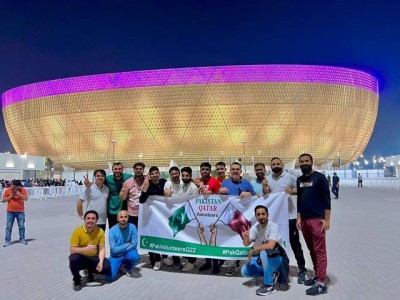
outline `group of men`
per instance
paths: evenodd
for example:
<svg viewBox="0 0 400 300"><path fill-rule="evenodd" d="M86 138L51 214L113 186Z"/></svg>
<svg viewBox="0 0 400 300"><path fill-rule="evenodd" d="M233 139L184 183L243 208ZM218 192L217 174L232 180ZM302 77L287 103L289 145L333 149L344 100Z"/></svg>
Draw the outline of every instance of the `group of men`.
<svg viewBox="0 0 400 300"><path fill-rule="evenodd" d="M327 293L326 280L327 259L325 237L330 225L330 196L329 185L326 177L312 169L313 159L310 154L302 154L298 159L303 175L298 178L283 170L282 161L276 157L271 160L271 174L266 177L266 166L262 163L256 163L254 167L257 178L251 182L242 177L242 167L237 161L230 165L230 177L225 176L226 165L222 162L216 164L217 178L211 177L211 166L207 161L200 165L200 176L192 179L192 170L189 166L184 168L170 167L168 180L161 178L159 170L155 165L150 168L147 176L144 176L145 164L137 163L133 166L134 176L124 173L122 163L114 163L112 169L113 175L106 176L104 170L97 170L93 173L95 179L93 184L85 177L86 190L77 201L77 211L79 216L84 219L84 225L77 228L71 236L70 267L74 282L74 290L81 290L80 270L87 269L88 282L93 281L93 273L103 273L109 281L115 280L122 266L127 276L135 276L135 266L139 260L136 248L139 204L145 203L149 196L156 195L171 197L182 195L217 194L238 196L242 198L284 191L289 194L289 232L290 242L299 270L297 282L311 287L305 292L310 296ZM264 206L256 206L255 213L257 223L244 231L242 238L245 246L251 245L257 239L262 243L249 250L249 261L241 270L243 276L264 276L264 285L256 291L260 295L267 295L275 292L274 285L275 281L286 276L283 266L289 264L283 247L279 226L268 219L268 209ZM183 267L179 256L170 257L154 253L149 253L150 263L154 270L160 270L163 263L188 272L193 269L196 258L187 258L187 262ZM216 259L206 259L205 265L200 266L199 271L211 269L214 274L218 274L223 263L227 267L225 275L233 276L239 268L239 261L220 261ZM314 268L315 276L310 278L306 276L305 262L298 231L301 230L310 253ZM109 221L111 257L107 259L104 252L105 219ZM86 213L83 215L83 205L86 201ZM98 219L99 227L93 225ZM297 195L297 201L294 200L293 195Z"/></svg>
<svg viewBox="0 0 400 300"><path fill-rule="evenodd" d="M297 282L311 287L306 290L306 295L317 295L327 293L326 281L327 259L325 235L330 225L330 197L329 184L325 176L313 170L313 157L309 154L302 154L299 158L299 163L303 176L297 177L284 171L282 161L276 157L272 158L270 165L272 173L266 177L265 164L258 163L253 166L257 177L252 183L257 194L263 195L283 191L289 194L288 200L289 214L289 240L299 269ZM257 276L264 275L264 285L255 292L259 295L266 295L275 293L274 283L278 280L278 276L273 276L282 272L282 266L285 256L269 253L278 246L282 254L281 243L281 237L278 225L268 220L268 208L256 206L255 215L258 223L245 233L244 243L245 247L257 240L261 241L261 245L255 246L249 253L250 262L242 268L242 276ZM301 230L310 253L314 268L315 276L310 278L306 276L307 272L299 234L299 230ZM257 258L250 259L254 252L259 253ZM293 199L292 195L297 195L297 202Z"/></svg>

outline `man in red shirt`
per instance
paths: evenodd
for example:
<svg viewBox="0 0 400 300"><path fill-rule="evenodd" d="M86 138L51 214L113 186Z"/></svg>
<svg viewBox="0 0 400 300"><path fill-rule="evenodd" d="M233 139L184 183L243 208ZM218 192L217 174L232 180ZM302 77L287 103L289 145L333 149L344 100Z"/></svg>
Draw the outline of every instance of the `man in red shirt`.
<svg viewBox="0 0 400 300"><path fill-rule="evenodd" d="M199 188L199 193L205 195L214 194L218 194L220 187L221 184L219 180L213 177L211 177L211 165L207 162L203 162L200 166L200 170L201 178L197 177L195 181L199 180L200 183Z"/></svg>
<svg viewBox="0 0 400 300"><path fill-rule="evenodd" d="M4 247L7 247L11 245L11 241L12 229L14 223L14 219L17 219L19 229L19 233L20 237L19 242L24 245L28 245L25 239L25 229L24 225L25 221L24 203L28 198L27 192L25 188L24 189L20 180L14 180L11 185L4 193L2 202L7 203L7 214L6 233Z"/></svg>

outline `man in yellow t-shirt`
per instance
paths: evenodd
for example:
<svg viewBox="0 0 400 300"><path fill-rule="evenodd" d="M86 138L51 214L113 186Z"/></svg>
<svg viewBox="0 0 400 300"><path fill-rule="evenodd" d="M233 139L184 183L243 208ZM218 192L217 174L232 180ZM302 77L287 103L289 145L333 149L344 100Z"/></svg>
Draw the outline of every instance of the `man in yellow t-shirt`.
<svg viewBox="0 0 400 300"><path fill-rule="evenodd" d="M105 235L103 230L96 225L98 218L98 213L93 210L89 210L84 215L84 224L76 228L72 234L70 240L70 254L69 258L70 264L70 269L73 276L73 290L80 291L82 287L81 284L81 277L79 273L80 270L87 270L88 274L88 278L87 282L90 283L94 282L94 278L93 273L109 275L111 271L110 263L105 257Z"/></svg>

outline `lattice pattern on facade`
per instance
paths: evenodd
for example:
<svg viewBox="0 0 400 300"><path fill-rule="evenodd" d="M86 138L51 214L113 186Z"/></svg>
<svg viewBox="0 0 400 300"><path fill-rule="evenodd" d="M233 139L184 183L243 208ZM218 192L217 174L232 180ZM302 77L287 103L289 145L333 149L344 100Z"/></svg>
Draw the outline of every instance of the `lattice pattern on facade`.
<svg viewBox="0 0 400 300"><path fill-rule="evenodd" d="M274 156L279 156L285 161L296 159L302 152L312 153L318 165L341 156L342 164L352 160L361 154L370 139L377 115L378 97L376 79L365 73L348 69L316 66L275 66L244 66L159 70L88 76L51 81L24 86L5 92L2 97L3 113L8 133L17 152L49 157L54 161L79 169L90 169L107 166L112 159L113 147L111 140L115 140L115 160L124 162L128 166L137 161L163 166L168 165L171 159L183 165L196 165L210 158L212 163L222 160L226 162L243 157L245 152L248 165L251 160L267 162Z"/></svg>

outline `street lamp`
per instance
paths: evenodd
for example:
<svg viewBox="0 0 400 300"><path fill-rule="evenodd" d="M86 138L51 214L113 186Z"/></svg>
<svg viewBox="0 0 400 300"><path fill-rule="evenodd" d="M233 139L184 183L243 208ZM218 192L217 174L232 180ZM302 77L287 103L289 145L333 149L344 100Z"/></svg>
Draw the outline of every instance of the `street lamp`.
<svg viewBox="0 0 400 300"><path fill-rule="evenodd" d="M111 139L112 147L112 161L114 164L115 160L115 144L118 142L114 139Z"/></svg>
<svg viewBox="0 0 400 300"><path fill-rule="evenodd" d="M242 139L242 141L241 141L243 145L243 149L244 163L243 161L244 165L244 175L246 175L246 145L247 141L246 139Z"/></svg>

